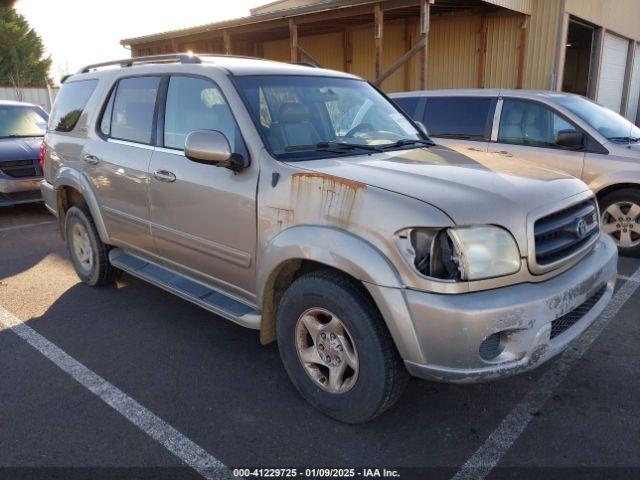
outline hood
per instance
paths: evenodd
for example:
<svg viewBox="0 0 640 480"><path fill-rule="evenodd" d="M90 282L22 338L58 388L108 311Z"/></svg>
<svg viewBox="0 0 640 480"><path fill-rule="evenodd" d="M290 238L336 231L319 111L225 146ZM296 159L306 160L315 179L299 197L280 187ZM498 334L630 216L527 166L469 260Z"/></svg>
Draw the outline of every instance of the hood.
<svg viewBox="0 0 640 480"><path fill-rule="evenodd" d="M377 154L298 162L295 166L327 175L344 178L405 195L425 202L443 211L458 225L496 224L507 228L517 240L522 254L526 256L527 232L527 214L542 207L554 204L587 190L587 186L579 180L565 174L529 165L523 165L511 160L496 160L481 164L446 147L433 147L381 153Z"/></svg>
<svg viewBox="0 0 640 480"><path fill-rule="evenodd" d="M0 161L9 160L31 160L39 158L39 149L42 142L42 137L30 137L28 138L0 138Z"/></svg>

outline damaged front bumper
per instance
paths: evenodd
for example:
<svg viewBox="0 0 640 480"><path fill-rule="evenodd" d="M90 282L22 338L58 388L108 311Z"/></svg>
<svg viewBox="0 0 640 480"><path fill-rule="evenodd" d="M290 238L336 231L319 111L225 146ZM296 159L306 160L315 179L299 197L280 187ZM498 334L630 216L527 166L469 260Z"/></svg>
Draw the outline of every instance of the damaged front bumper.
<svg viewBox="0 0 640 480"><path fill-rule="evenodd" d="M561 352L597 318L612 297L617 273L617 250L613 241L604 234L591 252L572 268L547 281L515 285L486 291L454 295L444 295L411 290L405 292L406 298L419 342L428 362L420 363L404 360L411 375L426 379L458 383L473 383L504 377L535 368Z"/></svg>

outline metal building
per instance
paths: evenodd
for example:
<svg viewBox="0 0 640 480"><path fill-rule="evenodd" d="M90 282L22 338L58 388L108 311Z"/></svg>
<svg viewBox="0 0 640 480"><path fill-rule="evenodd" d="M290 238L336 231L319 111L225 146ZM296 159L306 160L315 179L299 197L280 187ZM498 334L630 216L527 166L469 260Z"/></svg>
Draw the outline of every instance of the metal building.
<svg viewBox="0 0 640 480"><path fill-rule="evenodd" d="M446 88L495 87L563 90L587 95L637 122L640 92L640 0L279 0L251 10L251 16L179 30L122 40L122 44L131 48L133 56L185 51L247 55L283 61L302 61L353 73L380 85L385 91Z"/></svg>

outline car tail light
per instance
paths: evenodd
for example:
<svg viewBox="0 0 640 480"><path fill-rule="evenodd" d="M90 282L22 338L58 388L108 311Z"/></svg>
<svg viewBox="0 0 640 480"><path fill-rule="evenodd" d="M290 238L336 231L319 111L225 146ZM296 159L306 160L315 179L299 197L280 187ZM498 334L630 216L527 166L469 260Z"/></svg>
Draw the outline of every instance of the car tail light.
<svg viewBox="0 0 640 480"><path fill-rule="evenodd" d="M43 173L44 173L44 167L46 152L46 145L43 140L40 146L39 155L39 163Z"/></svg>

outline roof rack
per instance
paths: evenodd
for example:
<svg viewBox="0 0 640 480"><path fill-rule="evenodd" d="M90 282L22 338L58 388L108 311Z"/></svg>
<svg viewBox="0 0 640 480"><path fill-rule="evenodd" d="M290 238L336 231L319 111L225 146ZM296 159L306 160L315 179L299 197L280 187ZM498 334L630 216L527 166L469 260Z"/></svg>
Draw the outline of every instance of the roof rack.
<svg viewBox="0 0 640 480"><path fill-rule="evenodd" d="M79 70L77 73L86 73L92 70L103 67L115 65L118 65L123 68L132 66L133 64L137 64L167 62L178 62L182 64L200 64L202 60L198 56L184 53L186 54L171 54L135 57L88 65Z"/></svg>

